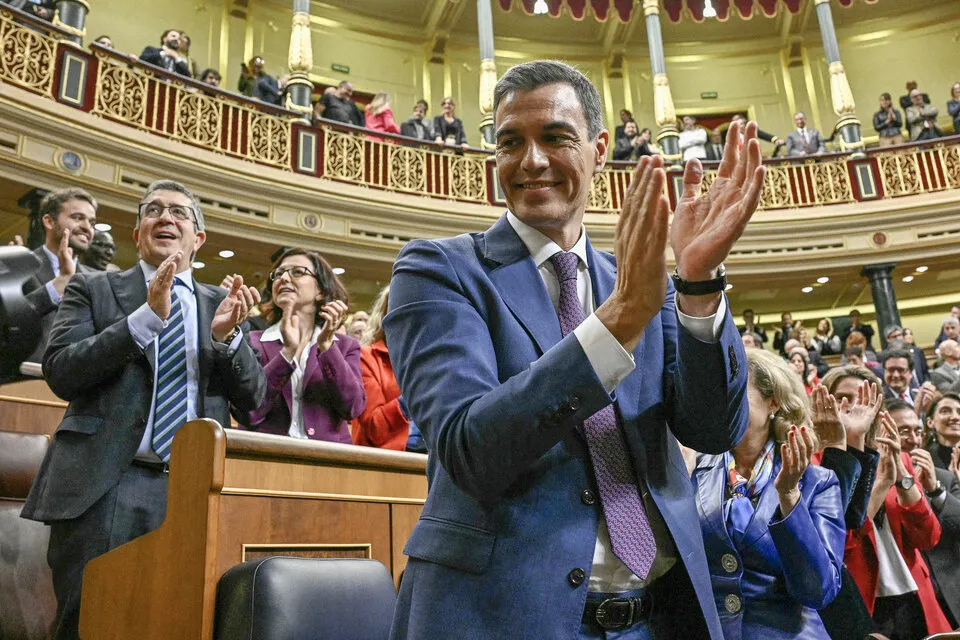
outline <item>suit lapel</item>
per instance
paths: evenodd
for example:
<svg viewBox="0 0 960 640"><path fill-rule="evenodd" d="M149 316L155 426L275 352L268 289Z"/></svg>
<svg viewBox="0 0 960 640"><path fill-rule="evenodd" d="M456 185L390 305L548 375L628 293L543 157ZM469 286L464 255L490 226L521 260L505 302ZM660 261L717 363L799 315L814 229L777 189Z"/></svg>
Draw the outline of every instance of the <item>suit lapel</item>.
<svg viewBox="0 0 960 640"><path fill-rule="evenodd" d="M774 456L774 464L769 481L758 502L753 515L745 531L742 545L752 545L760 538L770 530L768 524L779 504L779 497L773 483L782 465L779 455ZM801 489L803 480L799 482Z"/></svg>
<svg viewBox="0 0 960 640"><path fill-rule="evenodd" d="M721 456L702 455L694 472L700 475L697 487L697 494L700 505L700 512L705 515L705 521L708 526L730 542L723 515L723 506L725 499L726 471Z"/></svg>
<svg viewBox="0 0 960 640"><path fill-rule="evenodd" d="M117 302L124 315L129 316L147 301L147 288L143 271L138 264L131 268L120 272L108 272L107 277ZM144 351L152 373L156 368L156 351L152 342Z"/></svg>
<svg viewBox="0 0 960 640"><path fill-rule="evenodd" d="M207 385L214 362L214 355L210 328L214 314L219 304L219 300L212 288L197 282L194 278L194 288L197 305L197 339L199 366L197 409L197 416L203 416L203 400L205 396Z"/></svg>
<svg viewBox="0 0 960 640"><path fill-rule="evenodd" d="M34 250L34 254L40 259L41 263L40 269L35 274L35 275L41 283L45 283L55 278L54 272L48 256L47 255L42 246Z"/></svg>
<svg viewBox="0 0 960 640"><path fill-rule="evenodd" d="M488 230L478 237L477 244L483 258L492 269L488 275L506 305L535 341L542 354L562 339L558 316L537 268L529 252L504 215Z"/></svg>

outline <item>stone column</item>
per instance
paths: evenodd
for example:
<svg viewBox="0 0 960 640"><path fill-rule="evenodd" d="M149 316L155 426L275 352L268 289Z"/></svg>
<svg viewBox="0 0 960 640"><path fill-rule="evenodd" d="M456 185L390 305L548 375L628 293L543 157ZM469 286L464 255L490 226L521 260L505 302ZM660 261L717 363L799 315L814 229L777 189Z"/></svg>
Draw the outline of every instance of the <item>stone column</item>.
<svg viewBox="0 0 960 640"><path fill-rule="evenodd" d="M816 11L829 69L833 110L838 118L836 128L839 132L842 146L848 150L862 152L863 148L859 121L856 117L856 106L841 58L829 0L815 0Z"/></svg>
<svg viewBox="0 0 960 640"><path fill-rule="evenodd" d="M90 8L87 0L57 0L55 4L55 13L52 22L55 25L69 32L71 35L68 40L78 45L82 45L85 34L85 20Z"/></svg>
<svg viewBox="0 0 960 640"><path fill-rule="evenodd" d="M302 113L309 120L312 116L312 110L311 99L314 86L308 77L313 65L311 36L310 27L310 0L293 0L293 10L292 27L288 57L288 65L290 76L287 85L287 95L285 107Z"/></svg>
<svg viewBox="0 0 960 640"><path fill-rule="evenodd" d="M897 305L891 274L896 265L895 263L883 263L881 264L867 265L863 267L861 275L869 279L876 313L877 325L877 333L880 337L881 347L886 348L886 341L884 333L886 327L895 324L900 325L901 321Z"/></svg>
<svg viewBox="0 0 960 640"><path fill-rule="evenodd" d="M494 50L494 38L492 21L491 0L477 0L477 22L479 42L480 62L479 106L481 114L480 130L482 138L482 147L493 148L495 143L493 105L494 97L494 91L497 80L497 74Z"/></svg>
<svg viewBox="0 0 960 640"><path fill-rule="evenodd" d="M651 65L653 74L655 119L658 127L657 141L661 148L665 160L677 162L681 160L679 145L679 135L676 122L676 113L666 71L660 17L659 0L643 0L643 7L645 18Z"/></svg>

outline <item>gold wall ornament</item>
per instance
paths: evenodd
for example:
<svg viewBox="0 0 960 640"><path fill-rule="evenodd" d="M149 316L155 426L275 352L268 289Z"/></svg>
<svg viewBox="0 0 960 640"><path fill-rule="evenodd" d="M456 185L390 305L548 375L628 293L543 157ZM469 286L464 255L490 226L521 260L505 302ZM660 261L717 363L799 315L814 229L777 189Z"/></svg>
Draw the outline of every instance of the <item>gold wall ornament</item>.
<svg viewBox="0 0 960 640"><path fill-rule="evenodd" d="M842 62L838 61L829 64L830 82L833 108L836 115L840 116L855 115L856 107L851 88L845 73L845 70Z"/></svg>
<svg viewBox="0 0 960 640"><path fill-rule="evenodd" d="M588 196L587 209L597 211L613 211L613 204L611 192L611 174L605 171L601 171L593 175L591 187Z"/></svg>
<svg viewBox="0 0 960 640"><path fill-rule="evenodd" d="M51 94L55 65L55 57L56 41L47 35L15 22L11 13L2 9L0 4L0 61L0 80L9 81L31 91L47 95Z"/></svg>
<svg viewBox="0 0 960 640"><path fill-rule="evenodd" d="M309 74L313 66L312 46L310 26L310 16L306 13L293 13L288 59L288 65L291 73L298 73Z"/></svg>
<svg viewBox="0 0 960 640"><path fill-rule="evenodd" d="M486 173L483 159L472 156L465 156L453 155L447 155L451 158L450 167L450 195L455 199L474 201L486 201Z"/></svg>
<svg viewBox="0 0 960 640"><path fill-rule="evenodd" d="M495 60L491 59L482 59L480 65L479 106L481 115L485 116L493 112L495 86L497 82L497 70Z"/></svg>
<svg viewBox="0 0 960 640"><path fill-rule="evenodd" d="M645 16L656 14L660 14L659 0L643 0L643 11Z"/></svg>
<svg viewBox="0 0 960 640"><path fill-rule="evenodd" d="M669 125L675 126L677 117L668 78L666 74L656 74L653 79L654 89L654 104L655 120L660 129Z"/></svg>
<svg viewBox="0 0 960 640"><path fill-rule="evenodd" d="M213 98L200 94L188 94L177 102L176 130L173 137L193 143L211 147L218 146L221 133L222 104Z"/></svg>

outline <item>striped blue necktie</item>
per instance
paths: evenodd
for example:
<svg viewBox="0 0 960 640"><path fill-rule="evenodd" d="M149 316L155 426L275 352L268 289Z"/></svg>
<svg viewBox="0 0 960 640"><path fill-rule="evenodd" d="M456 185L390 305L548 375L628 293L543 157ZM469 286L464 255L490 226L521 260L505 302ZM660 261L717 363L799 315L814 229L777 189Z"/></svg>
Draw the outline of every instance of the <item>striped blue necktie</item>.
<svg viewBox="0 0 960 640"><path fill-rule="evenodd" d="M153 425L152 448L164 462L168 462L173 438L176 432L187 420L187 371L184 316L182 306L174 290L171 290L171 313L166 325L158 339L157 378Z"/></svg>

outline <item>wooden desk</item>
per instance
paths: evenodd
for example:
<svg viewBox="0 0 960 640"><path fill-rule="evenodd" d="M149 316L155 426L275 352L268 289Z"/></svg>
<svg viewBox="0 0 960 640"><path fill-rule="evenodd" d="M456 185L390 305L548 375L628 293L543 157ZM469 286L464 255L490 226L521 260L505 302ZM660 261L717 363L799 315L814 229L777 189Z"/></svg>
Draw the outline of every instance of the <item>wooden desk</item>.
<svg viewBox="0 0 960 640"><path fill-rule="evenodd" d="M52 435L61 421L68 403L55 396L43 379L35 379L0 385L0 429L30 433Z"/></svg>
<svg viewBox="0 0 960 640"><path fill-rule="evenodd" d="M174 439L169 478L167 516L160 528L88 563L84 576L80 628L83 640L212 640L217 581L227 569L245 560L270 555L293 555L313 557L370 557L385 563L397 581L406 563L401 549L414 527L427 494L424 455L297 439L222 428L212 420L196 420L184 426Z"/></svg>

